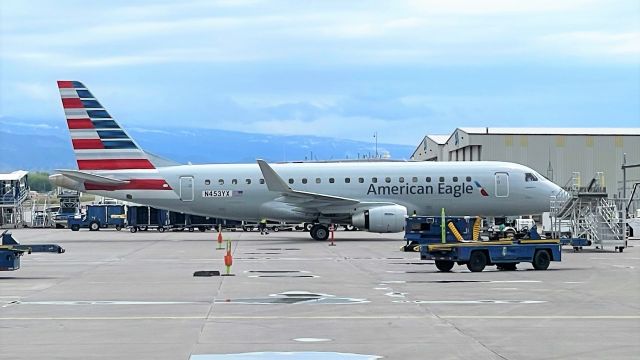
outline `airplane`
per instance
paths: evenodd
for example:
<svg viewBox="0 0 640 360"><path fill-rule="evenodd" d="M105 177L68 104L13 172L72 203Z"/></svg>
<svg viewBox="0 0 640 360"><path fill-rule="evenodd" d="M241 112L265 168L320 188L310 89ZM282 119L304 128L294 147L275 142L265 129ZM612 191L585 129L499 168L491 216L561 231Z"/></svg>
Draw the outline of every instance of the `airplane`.
<svg viewBox="0 0 640 360"><path fill-rule="evenodd" d="M262 219L291 222L312 222L310 234L314 240L327 240L330 224L350 224L363 230L380 233L403 232L407 214L439 215L442 208L451 216L505 216L538 214L549 211L551 196L561 195L564 190L529 167L509 162L480 161L466 162L378 161L350 161L269 163L259 158L255 164L224 164L180 165L144 151L106 110L90 91L80 81L57 81L78 168L62 170L50 177L51 182L59 186L93 194L180 212L225 219L255 221Z"/></svg>

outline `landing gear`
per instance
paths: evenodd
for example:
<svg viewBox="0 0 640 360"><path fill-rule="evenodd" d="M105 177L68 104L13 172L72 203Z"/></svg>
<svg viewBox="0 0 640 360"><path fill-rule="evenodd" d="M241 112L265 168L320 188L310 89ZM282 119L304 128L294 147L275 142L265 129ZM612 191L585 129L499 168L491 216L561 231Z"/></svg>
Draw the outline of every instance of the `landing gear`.
<svg viewBox="0 0 640 360"><path fill-rule="evenodd" d="M323 224L315 224L311 227L310 232L310 234L313 239L320 241L324 241L328 239L329 235L329 230L327 226Z"/></svg>

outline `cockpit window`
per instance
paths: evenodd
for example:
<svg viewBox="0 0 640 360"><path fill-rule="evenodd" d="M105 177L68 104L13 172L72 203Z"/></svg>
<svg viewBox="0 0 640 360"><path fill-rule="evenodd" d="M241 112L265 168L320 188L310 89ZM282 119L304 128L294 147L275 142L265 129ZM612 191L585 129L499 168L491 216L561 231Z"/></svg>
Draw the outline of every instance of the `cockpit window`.
<svg viewBox="0 0 640 360"><path fill-rule="evenodd" d="M525 181L527 182L538 181L538 178L532 173L525 173Z"/></svg>

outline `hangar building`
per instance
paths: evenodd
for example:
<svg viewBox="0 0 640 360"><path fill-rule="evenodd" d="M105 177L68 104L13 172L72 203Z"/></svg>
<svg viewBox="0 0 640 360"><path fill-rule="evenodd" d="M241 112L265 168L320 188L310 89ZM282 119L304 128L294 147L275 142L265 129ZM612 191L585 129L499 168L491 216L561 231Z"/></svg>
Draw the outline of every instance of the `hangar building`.
<svg viewBox="0 0 640 360"><path fill-rule="evenodd" d="M584 187L598 172L602 172L609 197L622 197L623 174L621 168L625 152L627 164L640 164L640 128L467 128L457 128L451 135L427 135L417 147L411 157L412 160L433 161L505 161L519 163L530 167L561 186L570 185L574 172L580 173L581 182ZM640 167L627 169L627 197L634 182L640 182Z"/></svg>

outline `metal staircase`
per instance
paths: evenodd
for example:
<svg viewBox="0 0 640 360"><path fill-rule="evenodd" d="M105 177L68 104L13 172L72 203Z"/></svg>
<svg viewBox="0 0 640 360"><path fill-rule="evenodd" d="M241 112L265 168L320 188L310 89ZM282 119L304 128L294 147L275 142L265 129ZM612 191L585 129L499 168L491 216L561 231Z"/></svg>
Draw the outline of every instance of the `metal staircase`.
<svg viewBox="0 0 640 360"><path fill-rule="evenodd" d="M624 207L620 206L612 199L608 199L603 173L599 172L593 177L588 186L581 186L580 174L575 172L565 188L566 192L551 199L552 230L554 237L560 237L562 224L569 222L571 226L572 237L590 240L592 244L601 249L607 248L621 251L626 247L625 224Z"/></svg>

